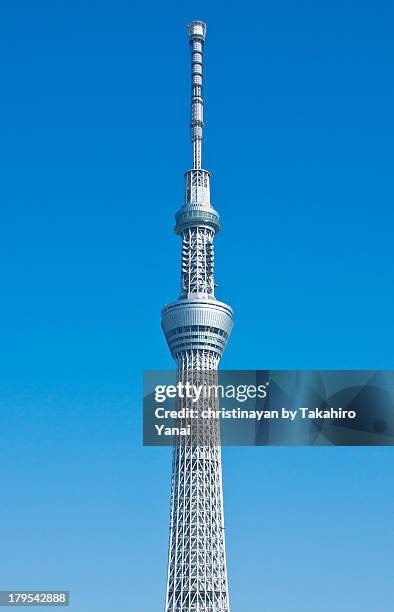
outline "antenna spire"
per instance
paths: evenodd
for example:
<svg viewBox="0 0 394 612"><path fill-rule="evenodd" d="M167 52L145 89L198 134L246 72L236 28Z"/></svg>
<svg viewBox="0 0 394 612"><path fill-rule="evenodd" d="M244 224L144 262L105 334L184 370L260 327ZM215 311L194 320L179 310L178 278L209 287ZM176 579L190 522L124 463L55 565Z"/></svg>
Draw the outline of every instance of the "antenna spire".
<svg viewBox="0 0 394 612"><path fill-rule="evenodd" d="M201 169L201 153L204 123L203 118L202 76L203 70L203 45L205 40L206 28L206 24L201 21L193 21L188 25L189 35L189 40L191 51L191 77L192 81L191 100L191 120L190 124L191 130L191 136L193 147L193 169Z"/></svg>

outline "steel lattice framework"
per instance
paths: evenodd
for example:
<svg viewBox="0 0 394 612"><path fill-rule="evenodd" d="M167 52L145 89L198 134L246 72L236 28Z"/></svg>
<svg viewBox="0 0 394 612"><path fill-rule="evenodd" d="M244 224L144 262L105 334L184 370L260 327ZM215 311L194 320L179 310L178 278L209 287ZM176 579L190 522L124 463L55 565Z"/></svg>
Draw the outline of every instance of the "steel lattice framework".
<svg viewBox="0 0 394 612"><path fill-rule="evenodd" d="M210 174L201 168L201 150L203 131L202 56L207 25L196 20L188 25L192 65L191 133L193 147L193 168L185 173L185 195L184 204L177 214L175 231L182 238L181 294L178 300L164 307L162 314L162 325L169 347L177 365L177 379L196 384L216 383L217 368L232 327L232 308L216 300L214 294L214 236L219 230L219 215L210 202ZM192 432L189 438L180 437L175 441L173 451L169 554L165 612L229 612L224 530L220 435L218 422L210 419L198 419L192 424ZM209 398L202 407L216 408L217 399ZM184 404L191 400L178 400Z"/></svg>

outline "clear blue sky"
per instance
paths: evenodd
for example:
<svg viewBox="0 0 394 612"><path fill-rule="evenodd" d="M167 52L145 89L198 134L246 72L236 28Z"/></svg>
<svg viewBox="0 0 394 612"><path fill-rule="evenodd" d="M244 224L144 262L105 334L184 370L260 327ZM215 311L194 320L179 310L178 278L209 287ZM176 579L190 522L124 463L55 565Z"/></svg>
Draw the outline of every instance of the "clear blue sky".
<svg viewBox="0 0 394 612"><path fill-rule="evenodd" d="M189 54L185 24L194 17L209 22L206 49L206 117L205 166L213 172L213 200L222 215L223 230L217 240L218 297L235 306L235 327L222 364L224 368L394 369L393 278L393 9L389 2L340 1L155 3L18 0L3 6L0 30L0 75L1 329L0 588L70 589L73 612L155 612L163 608L169 516L170 449L141 447L141 371L173 367L160 327L160 308L178 295L180 243L172 232L175 211L182 202L183 172L191 163L188 122ZM230 592L233 612L391 612L393 608L393 451L389 448L225 448L224 481Z"/></svg>

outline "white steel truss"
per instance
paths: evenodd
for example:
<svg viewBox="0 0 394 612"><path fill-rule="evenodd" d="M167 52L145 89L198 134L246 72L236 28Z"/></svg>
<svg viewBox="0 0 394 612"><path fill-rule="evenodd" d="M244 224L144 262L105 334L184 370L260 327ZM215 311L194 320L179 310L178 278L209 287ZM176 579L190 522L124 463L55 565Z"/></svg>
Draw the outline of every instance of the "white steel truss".
<svg viewBox="0 0 394 612"><path fill-rule="evenodd" d="M174 442L173 453L169 554L166 602L166 612L227 612L229 608L224 537L221 456L219 422L213 419L194 419L180 422L180 427L191 426L191 434L189 438L180 437ZM191 351L178 354L178 380L188 381L192 384L213 384L217 379L216 369L220 356L209 351ZM217 400L213 396L199 403L199 410L217 409ZM179 407L188 409L192 408L190 400L182 399Z"/></svg>
<svg viewBox="0 0 394 612"><path fill-rule="evenodd" d="M182 232L182 257L181 280L181 292L183 296L187 296L191 294L200 293L213 296L214 292L214 246L213 244L214 232L211 228L203 227L189 227Z"/></svg>

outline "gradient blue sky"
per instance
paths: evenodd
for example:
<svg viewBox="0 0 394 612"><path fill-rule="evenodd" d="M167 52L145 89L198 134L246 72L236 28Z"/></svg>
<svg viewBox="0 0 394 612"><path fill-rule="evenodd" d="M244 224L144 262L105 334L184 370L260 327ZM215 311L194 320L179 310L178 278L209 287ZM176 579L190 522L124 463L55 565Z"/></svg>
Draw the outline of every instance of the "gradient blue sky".
<svg viewBox="0 0 394 612"><path fill-rule="evenodd" d="M222 215L223 231L217 239L217 296L235 306L235 327L222 364L226 368L394 369L393 278L393 7L387 2L342 1L156 3L17 0L3 6L0 28L1 94L0 100L1 302L1 342L0 589L70 589L73 612L155 612L163 608L168 533L170 449L141 447L142 370L173 367L160 327L160 308L178 295L179 241L172 232L174 211L182 204L183 171L191 165L188 125L189 55L185 24L194 17L208 21L206 53L206 119L205 166L213 171L213 200ZM234 612L391 612L394 606L393 554L394 536L393 451L389 448L225 448L224 479L230 593Z"/></svg>

